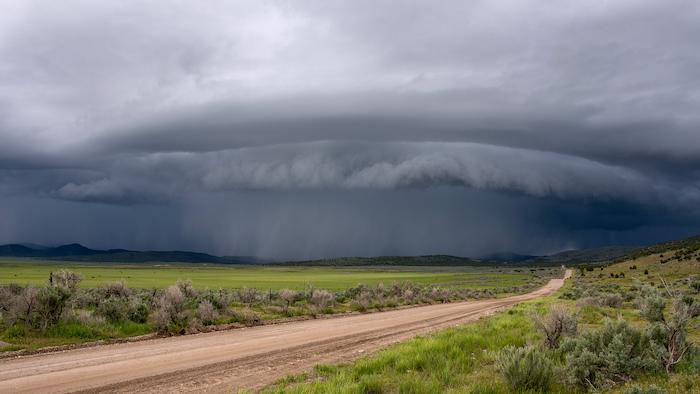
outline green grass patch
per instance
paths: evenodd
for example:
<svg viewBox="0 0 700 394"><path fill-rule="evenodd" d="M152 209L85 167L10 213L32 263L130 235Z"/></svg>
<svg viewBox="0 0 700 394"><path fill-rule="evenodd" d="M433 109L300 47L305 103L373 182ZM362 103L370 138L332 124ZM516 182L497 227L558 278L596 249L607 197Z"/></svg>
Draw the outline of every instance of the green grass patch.
<svg viewBox="0 0 700 394"><path fill-rule="evenodd" d="M540 341L540 337L533 329L529 313L545 308L545 302L540 301L517 306L512 309L461 327L447 330L431 336L417 338L391 347L372 356L361 359L351 364L337 366L323 365L317 366L310 381L299 385L298 380L291 384L280 383L268 389L266 393L435 393L439 392L470 393L509 393L508 389L499 378L495 369L495 355L502 348L509 345L521 346ZM556 387L561 392L566 392L565 387Z"/></svg>
<svg viewBox="0 0 700 394"><path fill-rule="evenodd" d="M132 288L165 288L180 280L190 279L196 288L253 288L277 290L282 288L301 289L310 284L318 288L333 290L342 290L362 283L368 285L408 281L413 283L437 285L448 287L466 287L477 290L512 287L527 284L533 276L528 270L502 270L466 267L450 267L371 268L274 267L205 265L195 264L181 265L111 265L104 263L75 263L14 259L0 259L0 284L17 283L23 285L40 285L45 284L50 272L64 269L77 272L82 276L81 287L97 287L111 282L124 281Z"/></svg>
<svg viewBox="0 0 700 394"><path fill-rule="evenodd" d="M44 331L27 328L19 324L7 327L0 334L0 339L12 344L11 349L3 347L3 351L27 349L32 350L50 346L68 345L102 340L123 338L147 334L153 331L150 325L131 322L93 324L89 325L75 322L60 322Z"/></svg>

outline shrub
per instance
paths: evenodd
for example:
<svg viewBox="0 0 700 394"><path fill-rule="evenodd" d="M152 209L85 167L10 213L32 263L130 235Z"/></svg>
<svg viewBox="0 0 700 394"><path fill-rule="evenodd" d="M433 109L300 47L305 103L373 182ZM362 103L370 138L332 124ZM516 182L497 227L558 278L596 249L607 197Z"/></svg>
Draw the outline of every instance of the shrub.
<svg viewBox="0 0 700 394"><path fill-rule="evenodd" d="M402 293L402 297L405 303L410 304L412 304L414 301L415 294L413 290L411 289L404 289Z"/></svg>
<svg viewBox="0 0 700 394"><path fill-rule="evenodd" d="M618 294L614 293L607 293L602 295L598 298L599 300L599 305L614 308L621 308L623 301L622 297Z"/></svg>
<svg viewBox="0 0 700 394"><path fill-rule="evenodd" d="M352 308L356 310L361 312L365 312L369 307L372 303L371 296L368 292L361 292L355 296L352 302Z"/></svg>
<svg viewBox="0 0 700 394"><path fill-rule="evenodd" d="M673 301L670 313L665 313L667 300L660 296L655 289L645 287L642 292L642 296L638 302L641 316L652 323L648 331L653 340L659 347L660 357L667 372L671 371L675 365L679 363L687 352L692 348L687 339L687 333L690 320L696 312L694 304L684 301L680 293L674 294L667 286L667 290Z"/></svg>
<svg viewBox="0 0 700 394"><path fill-rule="evenodd" d="M20 290L10 291L6 294L7 298L4 302L6 310L3 314L3 319L7 325L12 325L18 322L24 323L25 326L33 326L37 320L37 314L39 306L38 295L38 289L31 287L27 287Z"/></svg>
<svg viewBox="0 0 700 394"><path fill-rule="evenodd" d="M96 309L96 313L101 316L112 322L118 322L126 320L129 316L129 306L127 300L120 299L116 297L111 297L101 302Z"/></svg>
<svg viewBox="0 0 700 394"><path fill-rule="evenodd" d="M261 298L258 290L254 288L243 288L245 289L238 290L237 294L240 301L241 302L250 306Z"/></svg>
<svg viewBox="0 0 700 394"><path fill-rule="evenodd" d="M381 310L385 307L385 289L383 283L379 283L369 294L370 294L372 304L376 309Z"/></svg>
<svg viewBox="0 0 700 394"><path fill-rule="evenodd" d="M559 306L552 306L546 316L534 315L533 318L535 327L544 334L544 345L548 348L553 349L558 347L561 339L565 336L570 335L575 335L577 331L577 318L567 310Z"/></svg>
<svg viewBox="0 0 700 394"><path fill-rule="evenodd" d="M69 271L61 270L63 271L51 272L49 278L49 286L54 287L62 287L68 290L72 293L77 287L77 286L81 280L81 276L79 274Z"/></svg>
<svg viewBox="0 0 700 394"><path fill-rule="evenodd" d="M585 297L578 299L578 300L576 304L578 307L591 306L599 306L599 299L596 297Z"/></svg>
<svg viewBox="0 0 700 394"><path fill-rule="evenodd" d="M645 319L651 322L661 322L664 318L664 310L666 306L666 300L658 294L653 294L642 298L638 304L640 311L640 315Z"/></svg>
<svg viewBox="0 0 700 394"><path fill-rule="evenodd" d="M222 289L220 289L217 291L206 290L200 294L200 299L210 301L217 310L222 312L227 309L232 300L232 295L228 292Z"/></svg>
<svg viewBox="0 0 700 394"><path fill-rule="evenodd" d="M629 380L638 374L661 370L661 365L658 353L649 336L642 332L630 326L625 320L606 320L602 328L586 332L577 338L568 338L563 342L561 349L566 356L567 369L572 380L581 387L588 388L598 388Z"/></svg>
<svg viewBox="0 0 700 394"><path fill-rule="evenodd" d="M496 362L496 366L499 372L511 390L516 392L527 391L535 391L540 392L547 391L550 387L553 381L554 375L554 368L552 362L538 349L531 347L520 347L508 346L501 351L498 356Z"/></svg>
<svg viewBox="0 0 700 394"><path fill-rule="evenodd" d="M205 325L209 325L214 323L218 317L218 314L215 309L212 303L208 300L204 300L198 305L197 312L197 316L201 322Z"/></svg>
<svg viewBox="0 0 700 394"><path fill-rule="evenodd" d="M45 331L48 327L58 323L69 300L74 293L81 278L79 274L68 271L50 272L48 286L41 288L36 294L37 306L36 311L41 329Z"/></svg>
<svg viewBox="0 0 700 394"><path fill-rule="evenodd" d="M6 313L10 308L12 299L14 296L13 292L8 287L0 286L0 314Z"/></svg>
<svg viewBox="0 0 700 394"><path fill-rule="evenodd" d="M62 315L67 302L71 295L71 292L69 288L61 286L48 286L40 289L37 294L37 301L38 306L37 310L39 317L42 330L44 330L50 326L58 323Z"/></svg>
<svg viewBox="0 0 700 394"><path fill-rule="evenodd" d="M188 320L187 323L186 327L184 327L184 333L187 334L193 334L201 332L203 328L203 323L199 318L195 317L193 318Z"/></svg>
<svg viewBox="0 0 700 394"><path fill-rule="evenodd" d="M438 287L433 287L430 292L430 296L431 300L436 301L438 301L442 303L445 303L449 301L449 297L450 295L448 290L442 289Z"/></svg>
<svg viewBox="0 0 700 394"><path fill-rule="evenodd" d="M235 321L239 322L248 326L257 325L261 323L261 319L254 311L247 309L241 310L235 310L230 312L234 320Z"/></svg>
<svg viewBox="0 0 700 394"><path fill-rule="evenodd" d="M698 316L700 316L700 303L695 301L689 305L688 306L688 314L690 318L694 318Z"/></svg>
<svg viewBox="0 0 700 394"><path fill-rule="evenodd" d="M333 294L325 290L314 290L309 301L312 306L314 313L318 313L331 306L334 302L335 298Z"/></svg>
<svg viewBox="0 0 700 394"><path fill-rule="evenodd" d="M680 362L685 354L690 350L691 346L687 339L687 333L690 320L689 306L680 300L675 300L670 315L668 316L661 315L661 319L653 323L649 330L650 335L653 341L661 347L660 351L661 359L667 372L670 372L676 364Z"/></svg>
<svg viewBox="0 0 700 394"><path fill-rule="evenodd" d="M174 334L183 333L188 324L189 316L185 308L185 297L181 290L180 286L169 286L164 292L157 301L157 308L154 317L154 321L156 330L162 333L169 332Z"/></svg>
<svg viewBox="0 0 700 394"><path fill-rule="evenodd" d="M178 287L185 298L194 298L196 297L198 293L197 292L194 288L192 283L190 279L186 280L178 280L176 284L177 288Z"/></svg>
<svg viewBox="0 0 700 394"><path fill-rule="evenodd" d="M104 299L105 298L127 298L131 295L131 291L124 282L116 282L105 285L102 289Z"/></svg>
<svg viewBox="0 0 700 394"><path fill-rule="evenodd" d="M651 385L645 388L635 385L625 390L624 394L667 394L667 392L655 385Z"/></svg>
<svg viewBox="0 0 700 394"><path fill-rule="evenodd" d="M295 302L297 297L298 297L298 293L296 291L288 289L281 289L278 294L281 299L285 302L284 308L284 312L287 313L290 306Z"/></svg>
<svg viewBox="0 0 700 394"><path fill-rule="evenodd" d="M700 293L700 277L695 276L697 277L689 277L688 280L688 285L689 289L695 293Z"/></svg>
<svg viewBox="0 0 700 394"><path fill-rule="evenodd" d="M149 315L149 310L147 305L142 302L133 302L129 311L129 320L138 323L146 323L148 319Z"/></svg>

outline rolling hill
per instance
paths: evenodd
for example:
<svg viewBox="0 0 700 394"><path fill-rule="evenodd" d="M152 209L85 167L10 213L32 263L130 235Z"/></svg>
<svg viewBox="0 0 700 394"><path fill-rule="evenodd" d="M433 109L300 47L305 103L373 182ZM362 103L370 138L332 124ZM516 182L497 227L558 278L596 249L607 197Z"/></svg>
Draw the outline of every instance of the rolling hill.
<svg viewBox="0 0 700 394"><path fill-rule="evenodd" d="M52 260L71 261L140 263L153 262L178 262L232 264L250 264L261 262L254 257L238 256L216 256L204 253L185 251L134 251L122 249L115 249L103 250L91 249L76 243L52 247L31 247L24 244L14 244L0 245L0 256L9 257L22 257Z"/></svg>
<svg viewBox="0 0 700 394"><path fill-rule="evenodd" d="M53 247L31 244L12 244L0 245L0 257L21 257L51 260L120 263L180 262L187 263L248 264L265 264L295 266L343 266L348 267L381 266L541 266L599 264L611 263L624 259L679 249L700 250L700 235L680 240L670 241L642 247L622 246L611 246L567 251L543 256L526 255L514 253L496 253L475 258L446 255L402 256L344 257L297 261L273 262L250 256L217 256L204 253L185 251L135 251L123 249L112 249L104 250L92 249L76 243Z"/></svg>

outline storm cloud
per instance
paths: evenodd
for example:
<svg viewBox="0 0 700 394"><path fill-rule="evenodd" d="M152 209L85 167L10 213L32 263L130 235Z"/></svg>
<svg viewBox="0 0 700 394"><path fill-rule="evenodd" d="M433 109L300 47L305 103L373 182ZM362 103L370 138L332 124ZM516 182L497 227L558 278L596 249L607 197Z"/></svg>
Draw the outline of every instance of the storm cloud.
<svg viewBox="0 0 700 394"><path fill-rule="evenodd" d="M700 5L684 1L577 2L573 4L544 4L535 1L479 2L276 1L191 3L177 2L122 3L5 1L0 9L0 242L84 242L96 247L191 248L222 254L251 254L284 259L345 255L449 253L469 255L510 250L529 254L615 243L646 243L700 232L700 55L694 37L700 36Z"/></svg>

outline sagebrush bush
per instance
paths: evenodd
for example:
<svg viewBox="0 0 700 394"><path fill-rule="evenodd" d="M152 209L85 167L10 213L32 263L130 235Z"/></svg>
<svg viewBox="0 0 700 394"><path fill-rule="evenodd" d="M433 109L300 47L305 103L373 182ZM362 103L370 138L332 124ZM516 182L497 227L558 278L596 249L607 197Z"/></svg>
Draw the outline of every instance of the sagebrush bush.
<svg viewBox="0 0 700 394"><path fill-rule="evenodd" d="M558 347L560 342L563 337L576 335L577 331L577 320L576 316L566 309L556 305L551 307L548 313L544 317L536 314L531 316L537 329L543 333L544 339L544 344L547 348L554 349Z"/></svg>
<svg viewBox="0 0 700 394"><path fill-rule="evenodd" d="M564 340L560 349L566 356L566 368L573 382L583 388L600 388L626 381L642 373L659 371L662 367L657 347L646 333L632 327L623 319L616 320L606 320L600 329L588 331L576 338L568 338Z"/></svg>
<svg viewBox="0 0 700 394"><path fill-rule="evenodd" d="M0 289L0 316L4 315L10 308L12 303L12 299L14 298L14 294L12 294L11 290L7 287L2 286Z"/></svg>
<svg viewBox="0 0 700 394"><path fill-rule="evenodd" d="M288 289L283 289L278 292L278 296L284 301L284 312L288 314L289 307L296 301L298 296L298 292Z"/></svg>
<svg viewBox="0 0 700 394"><path fill-rule="evenodd" d="M620 308L623 303L623 298L619 294L613 293L607 293L598 297L599 303L602 307L603 306L614 308Z"/></svg>
<svg viewBox="0 0 700 394"><path fill-rule="evenodd" d="M136 300L131 302L129 310L129 320L138 323L147 323L150 312L148 306L144 303L140 301Z"/></svg>
<svg viewBox="0 0 700 394"><path fill-rule="evenodd" d="M435 287L431 289L430 294L430 298L434 301L444 303L448 302L450 298L450 293L448 290L437 287Z"/></svg>
<svg viewBox="0 0 700 394"><path fill-rule="evenodd" d="M244 288L237 291L237 296L239 301L250 306L251 305L261 299L262 297L260 293L257 289L253 288Z"/></svg>
<svg viewBox="0 0 700 394"><path fill-rule="evenodd" d="M258 314L253 311L249 309L244 309L242 310L233 310L229 312L233 319L235 321L243 324L249 326L257 325L261 323L261 319Z"/></svg>
<svg viewBox="0 0 700 394"><path fill-rule="evenodd" d="M22 323L28 327L33 327L38 325L38 310L39 306L38 295L38 289L33 287L27 287L20 290L9 291L5 294L8 298L4 300L4 306L3 319L4 323L10 326L16 323Z"/></svg>
<svg viewBox="0 0 700 394"><path fill-rule="evenodd" d="M37 311L39 316L41 329L45 330L49 327L58 323L62 315L68 301L72 294L71 288L58 285L51 285L42 288L38 291L37 296L38 306Z"/></svg>
<svg viewBox="0 0 700 394"><path fill-rule="evenodd" d="M666 371L669 372L673 369L675 365L681 362L686 353L691 349L691 345L687 339L687 334L690 317L688 306L680 300L676 300L673 304L671 311L668 316L662 315L661 320L653 321L648 331L650 336L654 342L660 349L660 354Z"/></svg>
<svg viewBox="0 0 700 394"><path fill-rule="evenodd" d="M637 303L640 310L640 315L651 323L648 332L652 340L659 350L659 354L666 371L670 372L676 364L680 363L687 352L692 348L687 339L687 333L690 320L694 316L693 299L690 304L683 300L681 293L675 294L667 289L672 302L671 310L666 313L667 300L660 295L655 289L645 289Z"/></svg>
<svg viewBox="0 0 700 394"><path fill-rule="evenodd" d="M197 309L197 316L203 325L210 325L214 323L218 317L218 314L213 305L210 301L206 300L200 302Z"/></svg>
<svg viewBox="0 0 700 394"><path fill-rule="evenodd" d="M624 394L667 394L667 391L664 390L655 385L651 385L645 388L635 385L625 390Z"/></svg>
<svg viewBox="0 0 700 394"><path fill-rule="evenodd" d="M131 295L131 291L124 282L114 282L106 285L102 287L103 297L106 298L127 298Z"/></svg>
<svg viewBox="0 0 700 394"><path fill-rule="evenodd" d="M155 329L162 333L170 332L174 334L183 333L188 325L190 316L188 312L185 308L185 304L186 298L180 287L176 285L166 289L157 301L157 308L154 317L154 321Z"/></svg>
<svg viewBox="0 0 700 394"><path fill-rule="evenodd" d="M363 292L356 295L353 300L351 304L352 308L355 310L362 312L366 311L372 303L372 298L370 292Z"/></svg>
<svg viewBox="0 0 700 394"><path fill-rule="evenodd" d="M49 276L49 287L60 287L64 288L71 293L74 292L82 278L79 274L71 271L62 270L55 272L51 272Z"/></svg>
<svg viewBox="0 0 700 394"><path fill-rule="evenodd" d="M120 322L128 319L130 310L128 300L117 297L110 297L100 303L96 309L96 313L111 322Z"/></svg>
<svg viewBox="0 0 700 394"><path fill-rule="evenodd" d="M688 286L691 291L696 294L700 293L700 276L692 276L688 278Z"/></svg>
<svg viewBox="0 0 700 394"><path fill-rule="evenodd" d="M180 290L184 296L184 297L189 298L193 298L197 296L198 294L197 290L194 288L191 280L187 279L188 280L177 280L176 285Z"/></svg>
<svg viewBox="0 0 700 394"><path fill-rule="evenodd" d="M210 302L215 307L217 311L222 312L226 310L229 306L233 299L233 294L228 291L223 289L220 289L215 291L207 290L200 292L199 297L200 300L206 300Z"/></svg>
<svg viewBox="0 0 700 394"><path fill-rule="evenodd" d="M313 309L314 314L317 314L329 307L333 304L335 300L335 296L331 293L325 290L314 290L309 300L309 302Z"/></svg>
<svg viewBox="0 0 700 394"><path fill-rule="evenodd" d="M533 347L519 347L509 346L501 350L496 360L496 367L510 389L515 392L529 391L542 392L546 392L551 386L554 380L554 365L541 350Z"/></svg>
<svg viewBox="0 0 700 394"><path fill-rule="evenodd" d="M641 299L639 302L640 315L645 319L651 322L658 322L664 320L664 310L666 307L667 301L662 297L658 294L652 294L654 295L649 295Z"/></svg>

